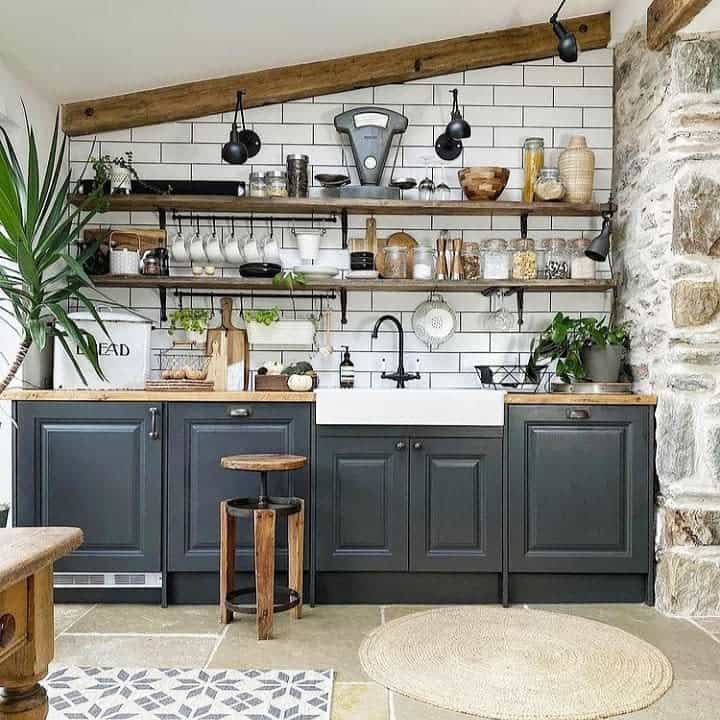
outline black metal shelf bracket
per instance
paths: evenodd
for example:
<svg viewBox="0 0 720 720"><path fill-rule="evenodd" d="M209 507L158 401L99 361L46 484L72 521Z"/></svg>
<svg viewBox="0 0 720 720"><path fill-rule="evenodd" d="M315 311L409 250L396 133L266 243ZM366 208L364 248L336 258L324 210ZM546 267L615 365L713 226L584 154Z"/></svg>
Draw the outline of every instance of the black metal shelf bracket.
<svg viewBox="0 0 720 720"><path fill-rule="evenodd" d="M528 235L528 216L527 212L520 215L520 230L522 239L527 239Z"/></svg>
<svg viewBox="0 0 720 720"><path fill-rule="evenodd" d="M342 249L348 249L348 213L347 209L342 209L341 214L341 245Z"/></svg>
<svg viewBox="0 0 720 720"><path fill-rule="evenodd" d="M160 287L159 290L160 312L160 320L163 322L167 321L167 291L165 287ZM161 230L166 230L167 221L167 217L165 209L159 209L159 226Z"/></svg>
<svg viewBox="0 0 720 720"><path fill-rule="evenodd" d="M347 316L347 290L341 287L340 292L341 321L341 325L346 325L348 321Z"/></svg>

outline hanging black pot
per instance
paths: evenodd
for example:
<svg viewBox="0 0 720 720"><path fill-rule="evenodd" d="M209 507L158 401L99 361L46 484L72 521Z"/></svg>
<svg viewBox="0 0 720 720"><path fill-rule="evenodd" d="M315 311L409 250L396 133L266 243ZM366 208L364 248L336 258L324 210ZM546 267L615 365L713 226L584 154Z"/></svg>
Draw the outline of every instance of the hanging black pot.
<svg viewBox="0 0 720 720"><path fill-rule="evenodd" d="M463 145L461 141L450 137L447 133L443 133L436 139L435 146L436 153L442 160L449 161L455 160L462 153Z"/></svg>

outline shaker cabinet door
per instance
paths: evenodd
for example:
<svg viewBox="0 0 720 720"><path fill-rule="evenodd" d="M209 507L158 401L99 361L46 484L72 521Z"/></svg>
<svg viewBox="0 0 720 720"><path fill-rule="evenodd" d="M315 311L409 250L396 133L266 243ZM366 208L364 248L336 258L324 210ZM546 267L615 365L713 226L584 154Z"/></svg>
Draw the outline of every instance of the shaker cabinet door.
<svg viewBox="0 0 720 720"><path fill-rule="evenodd" d="M219 505L223 499L258 496L259 473L227 470L220 466L222 456L243 454L274 453L303 455L308 458L307 466L296 471L269 473L270 495L300 497L309 501L311 414L310 405L298 403L236 403L169 403L168 462L168 571L187 571L217 572L219 567ZM238 571L251 570L253 565L252 520L239 520L237 524L236 567ZM277 567L287 568L287 541L286 522L277 520ZM306 517L310 514L309 503L306 503ZM311 523L306 519L306 534ZM306 567L310 553L306 551ZM306 548L310 548L307 533Z"/></svg>
<svg viewBox="0 0 720 720"><path fill-rule="evenodd" d="M507 432L509 543L509 572L604 573L644 573L648 571L649 500L652 483L650 453L650 418L647 408L622 406L531 406L510 408Z"/></svg>
<svg viewBox="0 0 720 720"><path fill-rule="evenodd" d="M84 533L84 544L69 556L56 562L56 571L64 572L160 572L161 549L162 404L103 402L27 402L17 403L17 458L15 478L16 521L19 525L78 526Z"/></svg>
<svg viewBox="0 0 720 720"><path fill-rule="evenodd" d="M407 440L385 436L366 436L354 437L324 436L318 438L317 463L317 529L316 533L318 571L406 571L408 567L408 457Z"/></svg>
<svg viewBox="0 0 720 720"><path fill-rule="evenodd" d="M410 567L411 571L484 572L501 572L501 545L502 439L454 438L411 438L410 495Z"/></svg>

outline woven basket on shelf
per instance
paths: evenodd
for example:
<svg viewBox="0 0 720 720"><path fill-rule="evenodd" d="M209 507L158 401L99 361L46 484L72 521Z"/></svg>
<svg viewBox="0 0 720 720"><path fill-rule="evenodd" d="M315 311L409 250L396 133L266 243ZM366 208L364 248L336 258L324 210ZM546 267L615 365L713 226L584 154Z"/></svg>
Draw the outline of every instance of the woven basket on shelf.
<svg viewBox="0 0 720 720"><path fill-rule="evenodd" d="M559 166L560 178L566 190L565 202L573 203L592 203L595 160L594 154L587 146L585 136L572 136L569 142L567 149L562 152L559 159Z"/></svg>

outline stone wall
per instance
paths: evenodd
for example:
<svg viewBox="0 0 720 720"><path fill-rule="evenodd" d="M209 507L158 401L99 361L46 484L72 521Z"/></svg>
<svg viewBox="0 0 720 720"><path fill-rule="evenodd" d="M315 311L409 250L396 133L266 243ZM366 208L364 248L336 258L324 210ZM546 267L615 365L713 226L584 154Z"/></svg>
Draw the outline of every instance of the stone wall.
<svg viewBox="0 0 720 720"><path fill-rule="evenodd" d="M658 393L656 462L660 497L658 544L658 607L663 611L685 614L720 614L720 140L720 39L707 37L679 39L661 52L648 51L642 30L634 30L616 49L614 194L619 208L614 225L614 266L622 282L616 309L619 319L633 323L631 363L640 387Z"/></svg>

